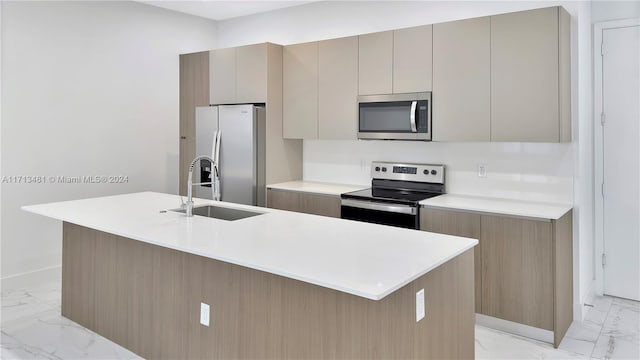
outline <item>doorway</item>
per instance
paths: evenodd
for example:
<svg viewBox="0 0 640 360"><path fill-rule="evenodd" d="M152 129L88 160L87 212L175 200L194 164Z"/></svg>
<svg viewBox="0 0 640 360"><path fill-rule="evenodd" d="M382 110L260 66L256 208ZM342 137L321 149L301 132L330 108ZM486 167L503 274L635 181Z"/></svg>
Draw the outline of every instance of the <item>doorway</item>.
<svg viewBox="0 0 640 360"><path fill-rule="evenodd" d="M640 20L635 19L596 24L594 30L594 63L595 145L596 265L596 284L598 293L636 300L640 300Z"/></svg>

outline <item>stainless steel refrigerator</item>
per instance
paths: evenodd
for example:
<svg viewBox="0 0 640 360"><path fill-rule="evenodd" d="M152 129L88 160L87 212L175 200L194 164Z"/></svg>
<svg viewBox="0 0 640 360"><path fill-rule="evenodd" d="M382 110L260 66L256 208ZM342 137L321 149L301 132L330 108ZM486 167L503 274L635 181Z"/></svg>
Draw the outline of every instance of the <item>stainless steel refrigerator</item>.
<svg viewBox="0 0 640 360"><path fill-rule="evenodd" d="M265 146L266 116L264 107L249 105L219 105L217 106L196 107L196 156L203 155L208 155L218 162L218 169L220 200L234 203L265 206ZM216 180L214 169L209 161L203 160L198 168L194 169L194 182L208 182ZM208 185L194 186L194 197L213 199L215 186Z"/></svg>

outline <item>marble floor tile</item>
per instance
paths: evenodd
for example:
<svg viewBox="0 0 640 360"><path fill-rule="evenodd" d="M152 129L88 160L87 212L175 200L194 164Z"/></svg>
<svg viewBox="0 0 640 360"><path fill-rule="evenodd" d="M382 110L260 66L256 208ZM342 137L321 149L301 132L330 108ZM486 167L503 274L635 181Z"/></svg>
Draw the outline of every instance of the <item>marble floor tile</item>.
<svg viewBox="0 0 640 360"><path fill-rule="evenodd" d="M29 293L35 298L42 302L55 306L60 306L61 298L61 280L56 280L43 283L39 285L29 288Z"/></svg>
<svg viewBox="0 0 640 360"><path fill-rule="evenodd" d="M0 315L0 322L3 326L12 322L19 321L24 318L36 315L43 312L55 309L55 304L47 303L33 296L29 290L23 289L17 289L3 294L2 293Z"/></svg>
<svg viewBox="0 0 640 360"><path fill-rule="evenodd" d="M560 349L579 354L590 358L601 331L601 326L589 322L579 321L574 321L571 325L566 334L559 347Z"/></svg>
<svg viewBox="0 0 640 360"><path fill-rule="evenodd" d="M63 317L55 309L39 314L8 325L3 325L2 334L2 359L21 356L50 359L140 359L137 355L77 324Z"/></svg>
<svg viewBox="0 0 640 360"><path fill-rule="evenodd" d="M603 325L601 333L592 354L593 358L604 359L640 359L640 302L633 301L624 299L614 298L607 317Z"/></svg>
<svg viewBox="0 0 640 360"><path fill-rule="evenodd" d="M585 316L584 321L591 323L595 325L602 326L606 319L610 309L613 303L614 298L607 296L603 296L595 295L592 300L594 305L586 312Z"/></svg>
<svg viewBox="0 0 640 360"><path fill-rule="evenodd" d="M496 330L477 325L475 337L475 351L476 359L588 359L588 356L583 355L560 349L556 349L550 344L506 333Z"/></svg>
<svg viewBox="0 0 640 360"><path fill-rule="evenodd" d="M635 360L640 359L640 345L638 341L628 340L624 338L604 334L599 337L592 354L592 359L624 359Z"/></svg>

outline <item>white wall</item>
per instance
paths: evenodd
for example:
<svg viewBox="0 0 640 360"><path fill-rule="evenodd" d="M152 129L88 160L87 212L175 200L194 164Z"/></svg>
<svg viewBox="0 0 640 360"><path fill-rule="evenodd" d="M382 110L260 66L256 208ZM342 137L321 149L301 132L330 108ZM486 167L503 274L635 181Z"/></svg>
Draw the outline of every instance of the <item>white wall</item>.
<svg viewBox="0 0 640 360"><path fill-rule="evenodd" d="M218 26L218 44L221 48L269 41L283 45L347 36L392 29L516 11L564 4L567 9L577 7L570 2L548 1L321 1L243 17L219 21Z"/></svg>
<svg viewBox="0 0 640 360"><path fill-rule="evenodd" d="M627 0L627 1L592 1L591 19L593 23L616 20L635 18L640 18L640 1Z"/></svg>
<svg viewBox="0 0 640 360"><path fill-rule="evenodd" d="M572 114L573 144L426 143L347 141L304 141L304 179L311 180L346 182L363 184L368 182L368 167L371 160L394 160L443 163L448 166L448 192L559 202L573 202L575 211L574 224L574 281L575 317L581 317L581 308L578 303L583 300L593 276L593 142L591 62L591 10L589 2L569 1L468 1L452 2L436 1L396 2L392 1L372 2L319 2L218 22L218 43L220 48L267 41L283 44L304 42L399 28L557 5L562 5L572 16ZM488 164L488 177L484 179L477 178L476 169L478 162Z"/></svg>
<svg viewBox="0 0 640 360"><path fill-rule="evenodd" d="M128 176L128 182L123 184L2 184L2 277L58 266L61 262L61 223L19 210L22 205L147 190L178 193L178 135L179 54L216 48L216 22L134 2L2 2L2 95L1 154L2 176L45 176L119 175Z"/></svg>

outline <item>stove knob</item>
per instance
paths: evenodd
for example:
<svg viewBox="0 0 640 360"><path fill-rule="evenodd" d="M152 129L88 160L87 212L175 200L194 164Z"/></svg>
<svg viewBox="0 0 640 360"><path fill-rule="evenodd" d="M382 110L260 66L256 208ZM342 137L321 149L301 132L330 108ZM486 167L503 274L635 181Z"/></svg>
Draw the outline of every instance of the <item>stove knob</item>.
<svg viewBox="0 0 640 360"><path fill-rule="evenodd" d="M423 174L426 175L430 174L429 173L429 170L423 170Z"/></svg>
<svg viewBox="0 0 640 360"><path fill-rule="evenodd" d="M375 169L376 172L379 172L380 171L380 167L376 166Z"/></svg>
<svg viewBox="0 0 640 360"><path fill-rule="evenodd" d="M435 170L431 170L431 175L436 175L437 173L437 171Z"/></svg>
<svg viewBox="0 0 640 360"><path fill-rule="evenodd" d="M382 167L382 172L386 172L387 170L387 168L386 167Z"/></svg>

